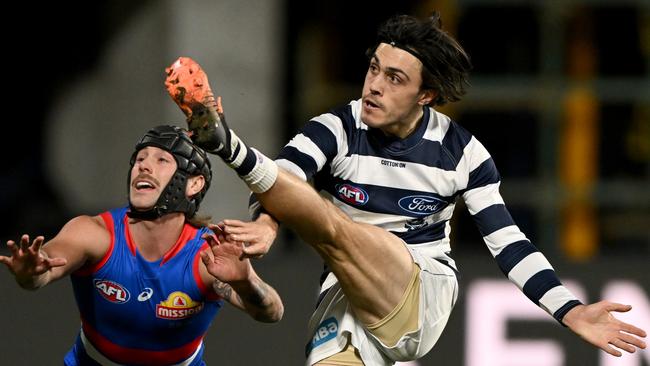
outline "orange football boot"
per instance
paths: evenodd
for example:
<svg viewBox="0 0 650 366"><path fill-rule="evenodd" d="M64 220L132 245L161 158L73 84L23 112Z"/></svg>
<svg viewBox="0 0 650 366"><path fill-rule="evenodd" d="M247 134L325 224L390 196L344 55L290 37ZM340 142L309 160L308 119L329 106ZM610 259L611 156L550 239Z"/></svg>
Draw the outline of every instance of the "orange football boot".
<svg viewBox="0 0 650 366"><path fill-rule="evenodd" d="M166 75L165 86L170 95L186 116L188 127L191 133L191 137L195 144L209 152L217 154L225 158L229 158L231 154L230 141L230 131L226 125L220 96L216 100L210 87L207 76L199 64L190 58L186 57L179 57L173 64L165 69Z"/></svg>

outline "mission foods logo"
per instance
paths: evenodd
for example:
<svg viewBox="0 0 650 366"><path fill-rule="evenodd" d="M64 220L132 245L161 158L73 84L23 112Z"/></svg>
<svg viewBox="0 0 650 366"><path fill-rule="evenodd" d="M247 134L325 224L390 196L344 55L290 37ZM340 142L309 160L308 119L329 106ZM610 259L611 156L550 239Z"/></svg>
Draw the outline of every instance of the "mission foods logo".
<svg viewBox="0 0 650 366"><path fill-rule="evenodd" d="M123 286L115 282L107 280L98 279L94 280L94 285L100 294L107 300L113 303L126 303L129 299L130 295L127 289Z"/></svg>
<svg viewBox="0 0 650 366"><path fill-rule="evenodd" d="M363 205L368 202L369 197L367 193L362 189L358 187L348 184L340 184L336 186L336 190L339 197L344 201L352 205Z"/></svg>
<svg viewBox="0 0 650 366"><path fill-rule="evenodd" d="M412 196L408 196L403 198L398 201L398 205L404 210L410 213L421 216L429 215L440 211L447 206L447 202L431 196L417 195Z"/></svg>
<svg viewBox="0 0 650 366"><path fill-rule="evenodd" d="M156 315L158 318L174 320L183 319L190 317L200 312L204 306L204 302L196 302L191 299L189 295L179 291L177 291L170 294L166 300L156 305Z"/></svg>

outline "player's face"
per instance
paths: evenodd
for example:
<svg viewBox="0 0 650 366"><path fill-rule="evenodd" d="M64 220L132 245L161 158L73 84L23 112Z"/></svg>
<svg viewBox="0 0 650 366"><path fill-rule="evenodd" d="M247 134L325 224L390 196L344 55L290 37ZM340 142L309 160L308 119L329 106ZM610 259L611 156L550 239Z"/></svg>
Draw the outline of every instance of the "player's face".
<svg viewBox="0 0 650 366"><path fill-rule="evenodd" d="M422 64L420 60L405 50L384 43L380 43L371 59L363 87L361 117L362 121L371 127L378 128L388 134L405 138L415 127L422 115L422 106L427 104L432 98L432 91L424 91L420 89L422 82Z"/></svg>
<svg viewBox="0 0 650 366"><path fill-rule="evenodd" d="M137 153L134 165L131 171L131 177L129 195L130 201L133 206L140 210L145 210L153 207L157 201L162 191L167 185L177 169L177 164L172 154L166 151L156 147L149 146L142 149Z"/></svg>

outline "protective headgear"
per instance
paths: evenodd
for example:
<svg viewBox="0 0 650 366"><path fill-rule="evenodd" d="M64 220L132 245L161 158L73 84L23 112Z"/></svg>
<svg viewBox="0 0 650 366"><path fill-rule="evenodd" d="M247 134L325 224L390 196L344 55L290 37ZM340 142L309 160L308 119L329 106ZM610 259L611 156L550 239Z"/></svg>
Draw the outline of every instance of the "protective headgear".
<svg viewBox="0 0 650 366"><path fill-rule="evenodd" d="M142 149L148 146L152 146L165 150L173 155L177 164L177 169L167 185L161 193L155 205L146 211L140 211L134 208L129 199L130 209L128 213L129 217L147 220L152 220L173 212L183 212L187 218L192 218L198 209L199 205L210 185L212 175L210 162L204 150L193 144L189 136L179 127L166 125L162 125L153 128L146 133L135 146L135 150L130 159L130 167L126 186L131 190L131 174L136 158L137 153ZM202 175L205 179L205 184L202 190L188 199L185 195L188 177Z"/></svg>

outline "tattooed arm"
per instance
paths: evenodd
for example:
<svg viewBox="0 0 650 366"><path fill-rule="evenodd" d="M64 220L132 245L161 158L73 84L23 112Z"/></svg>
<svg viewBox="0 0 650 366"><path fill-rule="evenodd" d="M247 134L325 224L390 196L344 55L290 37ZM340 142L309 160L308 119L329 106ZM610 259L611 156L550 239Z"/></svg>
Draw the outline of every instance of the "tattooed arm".
<svg viewBox="0 0 650 366"><path fill-rule="evenodd" d="M271 286L267 284L258 277L251 268L252 275L250 279L243 281L235 281L228 283L215 279L213 286L214 291L219 295L235 306L245 311L255 319L262 322L276 322L281 319L284 311L283 304L277 292Z"/></svg>
<svg viewBox="0 0 650 366"><path fill-rule="evenodd" d="M254 270L249 259L242 256L243 252L242 246L225 240L221 236L222 242L213 236L204 236L210 247L200 253L204 266L200 266L203 282L211 286L217 294L236 307L246 312L256 320L264 322L276 322L281 319L284 311L282 300L276 291L259 277Z"/></svg>

